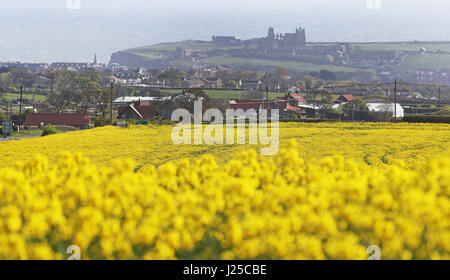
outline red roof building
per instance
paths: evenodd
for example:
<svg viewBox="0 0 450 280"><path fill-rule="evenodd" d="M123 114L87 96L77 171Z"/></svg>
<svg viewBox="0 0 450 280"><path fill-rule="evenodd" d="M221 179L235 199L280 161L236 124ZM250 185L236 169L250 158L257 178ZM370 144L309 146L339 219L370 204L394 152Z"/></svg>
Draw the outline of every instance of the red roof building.
<svg viewBox="0 0 450 280"><path fill-rule="evenodd" d="M354 98L352 94L342 94L337 100L336 98L336 103L340 103L347 102L354 100Z"/></svg>
<svg viewBox="0 0 450 280"><path fill-rule="evenodd" d="M253 109L257 110L262 109L268 109L272 108L277 109L286 109L287 105L287 101L285 100L268 100L270 101L264 100L231 100L230 99L229 104L232 109L241 109L245 110L249 109Z"/></svg>
<svg viewBox="0 0 450 280"><path fill-rule="evenodd" d="M40 126L41 124L48 125L46 124L57 125L62 125L78 127L82 127L89 126L90 122L90 118L88 114L26 114L25 126Z"/></svg>
<svg viewBox="0 0 450 280"><path fill-rule="evenodd" d="M154 118L156 114L156 109L152 102L148 101L139 101L141 102L136 102L127 106L122 106L118 108L119 119L129 119L146 120L150 120Z"/></svg>
<svg viewBox="0 0 450 280"><path fill-rule="evenodd" d="M299 94L294 94L292 93L287 96L290 105L295 106L306 105L306 100L303 96Z"/></svg>

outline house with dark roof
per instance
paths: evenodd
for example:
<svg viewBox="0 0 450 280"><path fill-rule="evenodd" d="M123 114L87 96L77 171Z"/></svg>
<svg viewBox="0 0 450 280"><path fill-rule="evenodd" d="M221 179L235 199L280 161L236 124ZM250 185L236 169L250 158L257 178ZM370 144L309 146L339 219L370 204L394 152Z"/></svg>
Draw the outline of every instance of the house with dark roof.
<svg viewBox="0 0 450 280"><path fill-rule="evenodd" d="M184 82L184 86L188 88L199 88L204 87L205 83L202 80L198 79L185 79Z"/></svg>
<svg viewBox="0 0 450 280"><path fill-rule="evenodd" d="M230 108L235 109L241 109L245 110L249 109L253 109L257 110L262 109L286 109L287 105L287 101L285 100L245 100L241 99L237 100L230 100L229 103Z"/></svg>
<svg viewBox="0 0 450 280"><path fill-rule="evenodd" d="M261 81L255 80L243 80L245 81L241 81L240 84L242 89L251 90L260 90L264 89L264 85Z"/></svg>
<svg viewBox="0 0 450 280"><path fill-rule="evenodd" d="M142 120L150 120L155 118L156 113L156 109L152 101L139 101L133 103L126 106L120 106L118 109L118 119L123 119L127 120L131 119Z"/></svg>
<svg viewBox="0 0 450 280"><path fill-rule="evenodd" d="M71 126L79 128L84 128L89 127L90 123L90 118L88 114L36 114L32 113L26 115L25 124L26 127L47 125L49 124L57 126Z"/></svg>
<svg viewBox="0 0 450 280"><path fill-rule="evenodd" d="M299 118L306 114L305 110L301 107L289 105L289 100L278 99L280 100L230 100L229 103L230 108L235 109L241 109L245 110L252 109L256 110L258 112L259 109L279 109L279 115L281 118L286 117L291 117L294 112Z"/></svg>
<svg viewBox="0 0 450 280"><path fill-rule="evenodd" d="M222 88L223 84L222 80L219 78L206 78L204 79L205 83L205 87L208 88Z"/></svg>
<svg viewBox="0 0 450 280"><path fill-rule="evenodd" d="M301 105L306 105L306 100L302 95L294 93L289 93L285 98L291 106L293 106L297 107Z"/></svg>
<svg viewBox="0 0 450 280"><path fill-rule="evenodd" d="M338 98L337 98L335 103L342 103L349 102L353 100L354 100L354 96L351 94L343 94Z"/></svg>

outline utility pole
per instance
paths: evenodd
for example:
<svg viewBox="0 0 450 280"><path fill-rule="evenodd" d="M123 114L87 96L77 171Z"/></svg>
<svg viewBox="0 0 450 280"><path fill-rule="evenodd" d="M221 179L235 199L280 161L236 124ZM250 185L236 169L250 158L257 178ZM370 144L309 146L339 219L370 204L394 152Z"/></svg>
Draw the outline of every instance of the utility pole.
<svg viewBox="0 0 450 280"><path fill-rule="evenodd" d="M22 122L22 104L23 88L23 80L21 80L20 91L19 109L19 129L20 131L20 127Z"/></svg>
<svg viewBox="0 0 450 280"><path fill-rule="evenodd" d="M53 89L54 77L51 78L51 82L50 95L54 94L53 93Z"/></svg>
<svg viewBox="0 0 450 280"><path fill-rule="evenodd" d="M438 95L439 97L438 96L439 99L437 100L441 101L441 87L439 84L438 91Z"/></svg>
<svg viewBox="0 0 450 280"><path fill-rule="evenodd" d="M394 87L394 119L396 122L397 118L397 106L396 108L397 102L397 80L395 80Z"/></svg>
<svg viewBox="0 0 450 280"><path fill-rule="evenodd" d="M355 104L353 104L351 105L352 113L352 122L356 121L355 120L354 115L355 108Z"/></svg>
<svg viewBox="0 0 450 280"><path fill-rule="evenodd" d="M115 82L111 81L111 89L110 104L110 125L112 125L113 107L113 95L114 87L114 83Z"/></svg>
<svg viewBox="0 0 450 280"><path fill-rule="evenodd" d="M6 115L8 121L10 118L10 112L9 101L5 100L6 104L6 109L7 117Z"/></svg>

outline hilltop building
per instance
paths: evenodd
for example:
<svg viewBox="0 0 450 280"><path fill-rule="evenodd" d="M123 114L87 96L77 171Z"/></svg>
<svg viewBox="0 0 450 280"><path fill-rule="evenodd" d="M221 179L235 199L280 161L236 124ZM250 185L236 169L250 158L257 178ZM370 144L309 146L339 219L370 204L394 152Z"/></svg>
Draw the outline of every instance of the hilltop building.
<svg viewBox="0 0 450 280"><path fill-rule="evenodd" d="M266 48L270 49L275 48L295 48L304 46L306 43L306 29L301 27L296 29L295 33L288 33L284 34L280 33L276 34L274 28L270 26L267 37L260 40L260 48Z"/></svg>
<svg viewBox="0 0 450 280"><path fill-rule="evenodd" d="M234 36L213 36L212 38L212 42L220 44L232 44L241 42L241 40Z"/></svg>

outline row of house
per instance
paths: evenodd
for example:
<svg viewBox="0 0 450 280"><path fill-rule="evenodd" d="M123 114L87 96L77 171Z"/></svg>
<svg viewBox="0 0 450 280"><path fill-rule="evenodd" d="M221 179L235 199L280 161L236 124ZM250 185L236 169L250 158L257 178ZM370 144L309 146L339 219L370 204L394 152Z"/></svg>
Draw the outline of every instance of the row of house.
<svg viewBox="0 0 450 280"><path fill-rule="evenodd" d="M29 70L33 73L41 73L48 69L50 67L49 64L45 63L31 63L11 62L0 62L0 68L4 67L13 68L25 68Z"/></svg>
<svg viewBox="0 0 450 280"><path fill-rule="evenodd" d="M322 107L315 104L308 104L307 100L301 95L297 93L290 93L281 99L271 100L234 99L228 101L229 108L234 109L242 109L244 110L253 109L257 111L260 109L279 109L280 117L292 117L293 114L300 118L306 117L309 113L318 111ZM173 96L160 99L149 97L145 98L135 97L124 97L120 100L116 99L114 104L120 104L118 111L119 113L119 119L125 119L148 120L152 119L156 117L156 101L176 101L178 97L184 96ZM369 111L382 112L391 112L393 116L395 111L398 118L404 117L404 111L400 104L394 105L394 103L376 101L367 103ZM353 94L343 94L334 101L334 105L329 106L336 109L350 101L354 100Z"/></svg>
<svg viewBox="0 0 450 280"><path fill-rule="evenodd" d="M308 104L307 100L299 93L288 93L283 98L272 100L231 99L228 104L230 109L242 109L244 110L253 109L257 111L261 109L279 109L281 117L290 117L294 114L301 118L306 117L307 113L315 112L321 108L316 104ZM197 100L201 101L203 99L187 94L174 95L170 97L121 97L117 98L113 101L113 105L117 108L118 115L118 119L153 120L157 115L157 104L176 102L182 99ZM41 127L48 124L72 126L80 128L90 127L90 119L88 114L27 114L25 122L25 127ZM404 117L404 111L401 105L378 100L367 103L369 111L382 112L390 112L394 115L395 111L398 118ZM336 109L345 104L354 100L353 94L342 94L336 99L331 107ZM170 117L170 113L165 117Z"/></svg>
<svg viewBox="0 0 450 280"><path fill-rule="evenodd" d="M446 85L450 85L450 69L442 69L441 71L437 71L433 69L420 69L416 71L416 79L418 83L435 84Z"/></svg>
<svg viewBox="0 0 450 280"><path fill-rule="evenodd" d="M192 78L194 79L189 78L185 78L183 81L184 86L188 88L213 88L211 89L219 88L223 88L223 81L219 78L208 78L200 79ZM263 82L259 80L237 80L236 83L236 89L253 90L264 90L265 88Z"/></svg>
<svg viewBox="0 0 450 280"><path fill-rule="evenodd" d="M30 70L33 73L38 73L36 74L42 73L49 69L63 70L82 71L90 68L95 69L100 71L104 71L111 68L114 72L114 67L109 67L105 64L101 63L98 63L96 54L92 63L86 62L55 62L50 64L46 63L34 63L12 62L0 62L0 67L23 68Z"/></svg>
<svg viewBox="0 0 450 280"><path fill-rule="evenodd" d="M308 111L316 111L322 108L315 104L308 104L306 99L298 93L288 93L283 99L275 100L230 100L229 103L230 108L235 109L242 109L244 110L253 109L257 110L262 109L280 109L280 116L290 117L292 113L296 114L298 117L302 118L306 117ZM394 105L394 103L388 102L371 102L367 104L369 111L378 112L390 112L398 118L404 118L404 108L399 104ZM331 108L337 109L343 105L355 99L352 94L343 94L334 101L334 105L331 105Z"/></svg>
<svg viewBox="0 0 450 280"><path fill-rule="evenodd" d="M202 79L196 78L184 78L183 83L184 87L189 88L221 88L223 87L223 83L221 79L219 78L206 78Z"/></svg>

